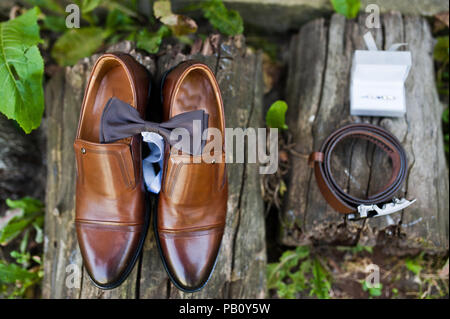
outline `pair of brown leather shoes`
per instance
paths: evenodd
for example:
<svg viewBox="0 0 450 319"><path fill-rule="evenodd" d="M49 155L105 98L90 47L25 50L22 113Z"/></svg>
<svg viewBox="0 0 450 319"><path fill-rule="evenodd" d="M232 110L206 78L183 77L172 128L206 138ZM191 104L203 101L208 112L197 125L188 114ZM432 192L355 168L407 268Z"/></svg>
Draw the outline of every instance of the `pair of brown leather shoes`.
<svg viewBox="0 0 450 319"><path fill-rule="evenodd" d="M99 58L93 68L85 93L74 147L77 164L76 207L76 227L78 239L85 266L94 284L103 289L111 289L121 284L131 271L142 249L150 218L150 210L143 181L142 162L142 139L140 134L108 143L100 143L101 119L106 103L114 97L132 106L145 119L145 112L152 112L151 107L147 109L150 79L146 69L127 54L104 54ZM162 185L155 214L155 235L164 265L173 283L180 289L191 292L201 289L207 282L213 270L218 253L224 229L227 205L227 178L223 148L219 156L207 163L199 159L200 155L193 155L174 150L166 143L164 158ZM204 64L188 61L178 65L164 77L162 89L164 122L182 113L197 110L204 110L208 115L208 128L217 128L222 134L222 143L224 138L224 112L219 87L211 70Z"/></svg>

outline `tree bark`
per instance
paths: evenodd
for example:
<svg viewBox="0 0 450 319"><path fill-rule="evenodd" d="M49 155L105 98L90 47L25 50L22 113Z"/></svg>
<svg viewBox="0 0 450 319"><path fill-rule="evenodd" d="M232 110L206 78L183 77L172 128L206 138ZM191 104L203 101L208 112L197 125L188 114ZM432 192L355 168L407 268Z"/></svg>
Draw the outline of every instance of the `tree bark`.
<svg viewBox="0 0 450 319"><path fill-rule="evenodd" d="M286 245L323 244L354 245L383 245L388 249L412 247L425 247L448 249L448 225L449 193L448 172L444 153L441 121L442 107L436 90L432 52L435 43L426 20L420 17L403 17L399 12L382 15L382 28L370 30L375 37L378 48L387 49L391 44L406 42L412 54L412 67L406 83L406 96L407 112L404 117L396 118L362 117L350 116L349 96L350 74L353 53L355 49L366 49L362 36L368 31L365 26L366 15L361 15L355 22L334 14L328 26L323 19L315 20L303 26L291 42L288 81L286 96L289 107L287 119L295 144L296 157L292 154L288 188L281 219L280 241ZM313 171L308 167L307 156L311 151L318 150L328 135L341 126L354 122L374 123L388 129L399 139L407 152L408 162L407 179L398 195L409 199L416 198L417 202L404 211L393 215L357 222L345 222L342 215L333 210L326 202L318 189ZM382 151L367 142L350 140L339 149L333 161L333 174L340 185L353 195L364 197L378 190L389 175L390 163Z"/></svg>
<svg viewBox="0 0 450 319"><path fill-rule="evenodd" d="M265 273L266 259L263 205L257 168L254 164L228 164L229 194L226 228L217 264L213 275L206 287L198 292L190 294L182 293L171 284L163 267L156 245L152 226L150 227L141 257L126 281L116 289L104 291L94 287L83 269L74 226L75 210L75 163L72 145L74 140L85 84L93 64L98 56L80 61L76 66L65 68L63 73L55 75L46 86L46 98L48 117L48 176L46 205L43 297L49 298L248 298L265 297ZM163 54L156 59L136 51L132 43L124 42L108 50L128 52L148 69L153 76L152 103L148 112L158 112L157 100L159 96L158 81L165 70L186 59L196 59L209 65L215 74L220 86L224 102L227 127L261 126L263 89L261 56L247 51L242 37L221 39L217 36L211 36L202 44L194 45L193 54L185 55L178 46L168 47L162 50ZM65 268L71 263L83 271L80 277L74 276L72 268ZM67 283L78 288L68 288Z"/></svg>

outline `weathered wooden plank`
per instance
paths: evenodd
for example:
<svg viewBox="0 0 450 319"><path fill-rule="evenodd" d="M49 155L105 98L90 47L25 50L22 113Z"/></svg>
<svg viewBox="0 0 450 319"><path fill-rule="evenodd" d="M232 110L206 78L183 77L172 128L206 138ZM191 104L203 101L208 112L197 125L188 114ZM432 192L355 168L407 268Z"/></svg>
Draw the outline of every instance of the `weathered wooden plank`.
<svg viewBox="0 0 450 319"><path fill-rule="evenodd" d="M73 150L72 146L76 131L78 114L80 109L83 93L83 88L85 84L86 70L82 63L71 68L67 68L50 80L46 87L45 94L48 126L47 127L47 177L44 252L44 278L42 290L44 298L77 298L80 294L79 289L66 288L66 267L71 264L75 267L72 271L81 270L82 262L75 234L74 220L75 216L75 180L76 176ZM75 287L81 285L81 277L74 276L72 283Z"/></svg>
<svg viewBox="0 0 450 319"><path fill-rule="evenodd" d="M297 160L291 160L292 165L289 173L290 183L287 193L281 228L281 237L287 245L295 245L296 242L289 239L299 238L304 230L304 220L300 216L305 214L310 181L312 173L306 160L313 146L311 125L315 120L321 101L321 96L326 59L327 36L324 19L318 19L309 23L302 28L297 36L291 41L288 79L287 83L286 98L289 107L287 113L287 123L293 135ZM308 45L308 50L303 50Z"/></svg>
<svg viewBox="0 0 450 319"><path fill-rule="evenodd" d="M409 246L419 241L433 247L448 248L448 176L442 144L442 131L440 117L442 110L435 87L432 53L434 42L427 21L419 17L403 17L396 12L382 15L382 29L371 29L378 47L386 49L393 43L406 42L413 56L413 65L406 84L407 114L399 118L353 117L349 114L349 88L351 61L354 49L366 49L362 37L368 30L365 26L366 15L360 15L357 21L349 21L337 15L332 16L329 27L319 20L308 23L291 42L290 68L286 96L290 109L290 127L296 147L296 156L292 155L288 190L282 215L283 230L279 233L281 242L290 245L313 243L355 244L376 244L380 231L391 225L400 225L399 231L406 233L408 240L403 241ZM409 160L407 180L397 196L417 198L418 202L404 212L390 216L362 222L345 223L341 215L328 206L319 191L312 171L307 169L307 154L318 149L323 141L331 132L345 124L353 122L364 122L380 125L394 133L404 146ZM390 172L390 164L387 156L368 142L350 140L339 147L333 159L333 174L340 185L354 196L365 196L374 193L386 182Z"/></svg>
<svg viewBox="0 0 450 319"><path fill-rule="evenodd" d="M75 67L65 69L65 74L59 74L49 82L46 91L47 107L49 111L48 150L49 168L47 192L44 297L52 298L216 298L263 297L265 292L264 275L266 261L263 206L259 185L259 176L256 164L231 164L228 168L230 198L228 207L227 224L220 254L214 274L206 287L199 292L192 294L182 293L171 284L163 267L155 242L153 227L150 227L141 258L127 280L118 288L105 292L93 286L84 270L79 280L80 288L68 289L65 284L67 278L66 267L70 262L82 267L82 262L74 229L74 197L75 171L72 147L85 83L96 56L79 62ZM180 47L167 48L157 61L136 51L130 42L120 43L114 50L130 53L149 70L153 77L152 99L149 111L151 117L157 117L159 112L159 81L164 71L184 60L194 58L208 64L215 73L222 91L225 107L227 127L261 126L262 114L262 63L260 55L247 52L243 38L239 37L222 40L216 36L208 39L201 50L192 55L183 55ZM55 217L56 212L61 212L60 217ZM249 258L255 262L248 263Z"/></svg>

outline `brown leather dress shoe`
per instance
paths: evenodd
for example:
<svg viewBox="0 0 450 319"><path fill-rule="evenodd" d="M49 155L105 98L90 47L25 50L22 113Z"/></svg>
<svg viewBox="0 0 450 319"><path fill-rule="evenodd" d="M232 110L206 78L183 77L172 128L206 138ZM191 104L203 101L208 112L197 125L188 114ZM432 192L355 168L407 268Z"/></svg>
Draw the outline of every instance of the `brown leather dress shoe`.
<svg viewBox="0 0 450 319"><path fill-rule="evenodd" d="M166 147L161 191L159 196L157 218L155 218L155 232L163 263L173 283L180 289L187 292L193 292L202 288L211 276L216 261L224 230L227 207L228 187L224 152L222 147L214 157L218 159L207 162L196 163L201 155L189 155ZM213 73L206 65L192 61L188 61L180 64L171 70L163 80L162 96L163 100L163 114L164 122L180 113L202 109L209 114L208 128L217 128L222 134L222 145L224 145L225 127L223 105L219 88Z"/></svg>
<svg viewBox="0 0 450 319"><path fill-rule="evenodd" d="M74 146L77 165L76 200L76 230L84 264L94 284L103 289L110 289L118 286L124 281L134 266L143 244L148 226L149 215L146 208L146 197L143 184L141 152L141 136L137 135L108 144L100 144L99 139L100 119L106 103L111 97L116 97L134 106L143 117L148 98L149 80L148 72L129 55L119 53L102 55L94 66L86 89L79 120L78 129Z"/></svg>

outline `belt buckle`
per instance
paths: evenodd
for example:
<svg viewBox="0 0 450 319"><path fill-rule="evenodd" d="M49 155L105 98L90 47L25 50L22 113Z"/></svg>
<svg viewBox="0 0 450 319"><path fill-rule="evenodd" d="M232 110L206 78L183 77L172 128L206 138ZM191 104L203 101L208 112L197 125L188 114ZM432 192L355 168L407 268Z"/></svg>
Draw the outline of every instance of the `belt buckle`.
<svg viewBox="0 0 450 319"><path fill-rule="evenodd" d="M356 213L347 215L348 220L355 221L362 219L368 218L372 218L389 215L396 212L404 209L414 203L416 199L410 201L404 198L400 199L394 197L392 202L384 204L381 209L376 204L368 205L363 204L358 206Z"/></svg>

